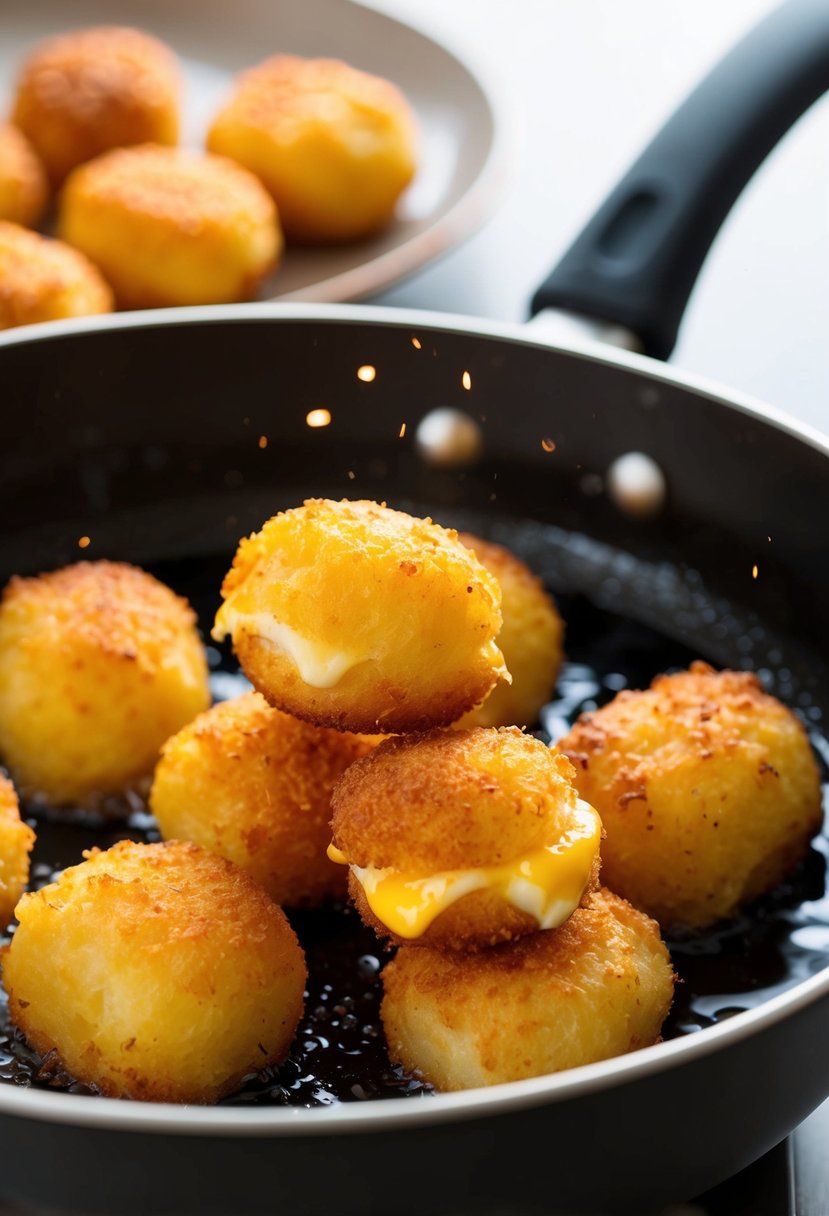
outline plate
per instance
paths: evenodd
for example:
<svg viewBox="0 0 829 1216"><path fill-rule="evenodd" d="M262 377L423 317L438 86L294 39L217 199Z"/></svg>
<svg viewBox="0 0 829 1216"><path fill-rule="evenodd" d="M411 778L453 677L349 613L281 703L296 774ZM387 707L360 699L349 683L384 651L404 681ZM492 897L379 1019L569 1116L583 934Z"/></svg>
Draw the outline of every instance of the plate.
<svg viewBox="0 0 829 1216"><path fill-rule="evenodd" d="M262 298L316 302L336 302L360 298L384 289L472 234L493 208L506 176L504 117L490 87L446 47L408 25L351 0L302 0L298 5L257 0L176 0L80 0L68 10L62 0L41 0L36 4L10 7L0 22L3 52L0 67L0 99L10 99L18 66L31 45L53 33L93 24L130 24L151 32L169 44L182 60L185 79L183 143L201 147L208 125L236 73L278 52L339 57L364 70L388 77L404 91L418 116L421 132L420 168L414 182L402 198L394 222L377 237L339 248L289 249L279 270L264 283Z"/></svg>

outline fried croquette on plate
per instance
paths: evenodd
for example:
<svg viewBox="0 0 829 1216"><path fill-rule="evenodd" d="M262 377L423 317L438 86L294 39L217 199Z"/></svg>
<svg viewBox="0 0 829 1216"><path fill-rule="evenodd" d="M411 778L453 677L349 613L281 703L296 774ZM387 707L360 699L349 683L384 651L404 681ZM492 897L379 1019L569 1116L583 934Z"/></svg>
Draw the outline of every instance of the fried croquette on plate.
<svg viewBox="0 0 829 1216"><path fill-rule="evenodd" d="M289 241L326 243L352 240L372 234L390 222L399 196L415 174L417 134L413 112L401 93L392 83L338 61L279 55L241 74L233 93L213 121L206 143L210 150L233 158L258 175L274 198Z"/></svg>
<svg viewBox="0 0 829 1216"><path fill-rule="evenodd" d="M20 924L2 962L12 1019L39 1053L55 1052L67 1073L108 1096L171 1102L209 1103L236 1089L243 1078L285 1058L302 1012L306 969L303 953L281 909L245 873L223 859L186 841L144 845L124 840L105 853L92 849L84 863L66 870L50 886L23 898L17 908Z"/></svg>
<svg viewBox="0 0 829 1216"><path fill-rule="evenodd" d="M656 1042L672 1001L674 979L670 959L655 922L609 891L599 889L562 926L472 955L403 946L383 971L384 995L381 1012L391 1059L445 1091L469 1089L543 1075L618 1056Z"/></svg>
<svg viewBox="0 0 829 1216"><path fill-rule="evenodd" d="M15 907L27 884L29 872L29 856L35 840L34 832L21 820L17 795L11 782L0 772L0 933L11 920Z"/></svg>
<svg viewBox="0 0 829 1216"><path fill-rule="evenodd" d="M332 798L333 856L349 866L349 889L362 919L378 933L394 942L470 951L563 923L597 881L601 825L595 811L577 798L570 764L537 739L514 728L435 731L387 740L346 772Z"/></svg>
<svg viewBox="0 0 829 1216"><path fill-rule="evenodd" d="M210 704L206 658L190 605L150 575L125 563L83 562L35 578L12 578L0 603L0 755L25 793L58 805L87 803L101 796L121 793L152 773L162 742Z"/></svg>
<svg viewBox="0 0 829 1216"><path fill-rule="evenodd" d="M61 34L39 44L24 63L17 86L12 119L37 148L54 186L60 185L72 168L114 147L145 143L175 144L178 140L180 79L177 62L172 52L159 40L139 30L122 27L95 27Z"/></svg>
<svg viewBox="0 0 829 1216"><path fill-rule="evenodd" d="M731 915L750 900L775 887L800 861L821 824L820 779L804 728L792 712L764 691L754 674L716 670L698 661L688 671L656 678L648 691L624 691L598 712L583 715L558 746L574 763L579 792L599 810L607 835L602 847L603 882L670 928L700 929Z"/></svg>
<svg viewBox="0 0 829 1216"><path fill-rule="evenodd" d="M312 500L269 519L258 533L242 540L222 588L223 601L212 634L218 641L230 636L244 672L270 703L293 715L324 726L361 733L384 734L450 724L483 699L499 678L508 678L495 638L502 624L498 583L459 541L455 532L373 502Z"/></svg>
<svg viewBox="0 0 829 1216"><path fill-rule="evenodd" d="M506 549L468 533L460 533L459 538L478 558L500 584L503 624L497 640L512 678L512 684L499 683L482 704L461 719L458 726L529 726L536 722L540 709L550 699L562 659L563 624L554 602L539 580L526 565Z"/></svg>
<svg viewBox="0 0 829 1216"><path fill-rule="evenodd" d="M231 860L252 875L277 903L293 907L321 905L328 899L346 895L346 872L327 858L331 791L348 766L375 746L376 740L313 726L272 708L257 692L214 706L165 743L150 794L150 805L164 837L191 840Z"/></svg>
<svg viewBox="0 0 829 1216"><path fill-rule="evenodd" d="M60 236L89 257L99 267L113 287L120 308L141 308L233 302L250 299L281 253L282 239L273 202L261 183L245 169L226 158L189 150L146 144L139 147L114 150L77 169L68 180L61 197L58 226Z"/></svg>
<svg viewBox="0 0 829 1216"><path fill-rule="evenodd" d="M12 125L0 123L0 219L25 226L34 226L39 220L45 208L48 195L48 184L43 166L33 147L22 132Z"/></svg>
<svg viewBox="0 0 829 1216"><path fill-rule="evenodd" d="M0 221L0 330L28 324L111 312L113 307L112 292L95 266L81 253L61 241L49 239L15 223Z"/></svg>

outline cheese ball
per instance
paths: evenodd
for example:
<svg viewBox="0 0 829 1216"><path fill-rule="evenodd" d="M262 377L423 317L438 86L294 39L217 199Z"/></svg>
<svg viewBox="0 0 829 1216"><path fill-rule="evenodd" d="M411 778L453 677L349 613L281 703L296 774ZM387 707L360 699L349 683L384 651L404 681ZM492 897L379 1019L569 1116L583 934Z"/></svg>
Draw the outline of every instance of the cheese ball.
<svg viewBox="0 0 829 1216"><path fill-rule="evenodd" d="M380 935L395 943L472 951L563 923L597 882L601 824L594 810L577 798L570 764L538 740L514 728L476 730L435 731L388 740L347 771L332 795L333 858L349 866L349 889L362 919Z"/></svg>
<svg viewBox="0 0 829 1216"><path fill-rule="evenodd" d="M187 841L145 845L123 840L107 852L92 849L84 863L64 871L55 882L18 904L19 925L2 965L11 1018L39 1053L55 1052L66 1072L107 1096L170 1102L210 1103L235 1090L245 1077L285 1058L302 1012L306 970L303 953L281 909L242 870Z"/></svg>
<svg viewBox="0 0 829 1216"><path fill-rule="evenodd" d="M112 292L94 265L82 254L60 241L48 239L14 223L0 221L0 330L28 324L111 312L113 305Z"/></svg>
<svg viewBox="0 0 829 1216"><path fill-rule="evenodd" d="M674 979L669 956L653 921L607 890L599 890L560 927L473 955L402 947L383 972L384 994L381 1013L391 1059L445 1091L461 1090L535 1077L618 1056L657 1042L672 1001Z"/></svg>
<svg viewBox="0 0 829 1216"><path fill-rule="evenodd" d="M251 298L276 261L283 245L272 199L253 175L229 160L193 151L149 145L113 151L74 171L63 190L59 214L59 235L90 258L109 279L121 308L140 308L236 302Z"/></svg>
<svg viewBox="0 0 829 1216"><path fill-rule="evenodd" d="M459 540L472 550L489 572L498 580L501 590L502 628L497 640L513 682L498 684L482 704L461 719L459 726L530 726L537 721L540 709L551 697L563 656L562 647L564 626L553 601L539 580L525 564L504 548L467 533L460 533Z"/></svg>
<svg viewBox="0 0 829 1216"><path fill-rule="evenodd" d="M346 878L343 869L327 859L331 791L348 766L376 745L373 739L312 726L270 707L257 692L214 706L165 743L152 786L150 805L164 837L191 840L229 859L252 875L277 903L290 906L318 906L330 898L345 896Z"/></svg>
<svg viewBox="0 0 829 1216"><path fill-rule="evenodd" d="M672 929L701 929L734 914L746 903L777 885L803 858L822 821L819 773L802 724L783 704L765 693L754 674L715 670L699 661L688 671L656 678L648 691L624 691L598 712L583 715L558 746L574 763L578 790L599 809L607 836L602 848L603 878L607 885Z"/></svg>
<svg viewBox="0 0 829 1216"><path fill-rule="evenodd" d="M25 133L42 158L53 185L58 186L75 166L112 148L148 142L175 144L178 138L180 77L177 62L171 51L157 39L134 28L96 27L58 35L39 44L22 66L13 107L13 122Z"/></svg>
<svg viewBox="0 0 829 1216"><path fill-rule="evenodd" d="M242 540L222 588L223 601L212 634L217 641L229 636L246 675L273 706L317 724L355 732L387 734L449 724L483 699L499 678L508 678L495 638L501 626L500 592L496 581L450 530L372 502L309 500L301 507L283 512L266 522L260 532Z"/></svg>
<svg viewBox="0 0 829 1216"><path fill-rule="evenodd" d="M48 195L48 186L44 168L33 148L22 132L10 124L0 124L0 219L26 226L36 226L44 211Z"/></svg>
<svg viewBox="0 0 829 1216"><path fill-rule="evenodd" d="M162 742L210 704L206 658L190 605L149 574L123 563L84 562L32 578L12 578L0 602L0 755L25 793L56 805L92 804L102 796L122 793L152 773Z"/></svg>
<svg viewBox="0 0 829 1216"><path fill-rule="evenodd" d="M29 873L29 856L35 840L34 832L21 820L17 795L11 782L0 773L0 933L12 918L15 907L27 884Z"/></svg>
<svg viewBox="0 0 829 1216"><path fill-rule="evenodd" d="M391 221L398 198L415 173L417 136L414 114L398 89L392 83L335 60L278 55L241 74L234 92L213 121L206 144L211 151L230 156L258 175L274 198L287 236L290 241L328 243L358 239L374 233Z"/></svg>

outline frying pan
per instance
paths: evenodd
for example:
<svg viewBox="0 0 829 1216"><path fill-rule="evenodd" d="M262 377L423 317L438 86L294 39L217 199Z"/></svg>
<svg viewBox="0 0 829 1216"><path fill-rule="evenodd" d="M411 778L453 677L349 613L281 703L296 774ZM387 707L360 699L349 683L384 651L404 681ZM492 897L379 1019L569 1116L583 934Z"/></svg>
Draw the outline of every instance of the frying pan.
<svg viewBox="0 0 829 1216"><path fill-rule="evenodd" d="M655 361L668 355L697 270L730 204L770 147L829 84L829 9L823 0L788 0L715 69L656 139L536 296L533 309L566 308L623 331L645 355L585 345L573 350L547 344L530 330L365 307L259 305L137 314L36 327L0 337L0 566L3 574L35 572L77 559L79 536L93 538L86 556L111 556L156 568L207 604L238 537L278 509L315 494L386 499L509 541L568 603L571 651L585 621L623 630L614 660L630 657L630 630L653 630L679 653L760 670L769 686L805 715L817 747L829 700L825 622L829 614L829 448L821 437L765 407L713 389ZM711 1187L775 1145L829 1093L829 955L824 877L818 849L807 874L704 945L716 992L759 991L756 1007L720 1010L709 1026L625 1057L491 1090L304 1108L239 1106L198 1109L113 1101L40 1087L0 1086L0 1193L9 1201L77 1212L336 1213L343 1216L589 1212L639 1213ZM603 488L609 464L629 451L646 452L664 474L668 495L646 520L628 515ZM438 406L462 411L482 441L465 452L417 442L419 423ZM758 931L774 963L768 976L753 975ZM331 424L312 429L306 415L327 409ZM354 373L369 363L377 372L369 384ZM695 942L676 946L693 963ZM776 949L787 933L792 951Z"/></svg>

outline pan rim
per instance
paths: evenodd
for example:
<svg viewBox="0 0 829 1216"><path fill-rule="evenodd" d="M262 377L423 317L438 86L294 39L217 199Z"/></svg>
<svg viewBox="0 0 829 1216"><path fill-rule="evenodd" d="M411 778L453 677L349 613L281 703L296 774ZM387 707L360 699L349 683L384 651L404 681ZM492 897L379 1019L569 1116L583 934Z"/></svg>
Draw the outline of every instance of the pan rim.
<svg viewBox="0 0 829 1216"><path fill-rule="evenodd" d="M748 1040L823 999L829 1001L829 967L758 1007L686 1037L656 1044L618 1057L535 1078L457 1092L432 1094L419 1100L383 1100L318 1108L262 1107L250 1110L224 1106L196 1106L122 1100L0 1085L0 1116L15 1116L43 1122L116 1131L223 1137L320 1136L367 1132L383 1132L494 1116L584 1097L669 1072Z"/></svg>
<svg viewBox="0 0 829 1216"><path fill-rule="evenodd" d="M671 1071L767 1031L781 1021L829 997L829 967L758 1006L690 1036L654 1045L627 1055L549 1075L492 1087L430 1096L420 1101L355 1103L315 1109L271 1107L244 1110L234 1107L199 1107L130 1102L0 1085L0 1115L60 1124L117 1131L221 1137L316 1136L394 1130L493 1116L584 1096ZM546 341L529 326L447 314L364 305L254 304L145 311L46 323L0 334L0 349L107 331L155 328L191 324L313 322L341 325L344 321L436 333L454 333L546 349L587 361L617 367L687 390L770 424L829 457L829 439L813 428L752 397L696 375L669 368L648 357L587 341L565 345Z"/></svg>
<svg viewBox="0 0 829 1216"><path fill-rule="evenodd" d="M763 420L829 456L829 435L753 395L710 378L662 363L657 359L586 338L561 342L544 336L543 313L527 323L490 320L462 314L356 303L311 303L268 301L240 304L196 306L139 310L41 323L0 331L0 349L68 337L131 329L140 330L200 324L318 322L327 325L357 324L495 339L511 344L552 351L584 362L596 363L638 373L652 380L690 391L732 410Z"/></svg>

